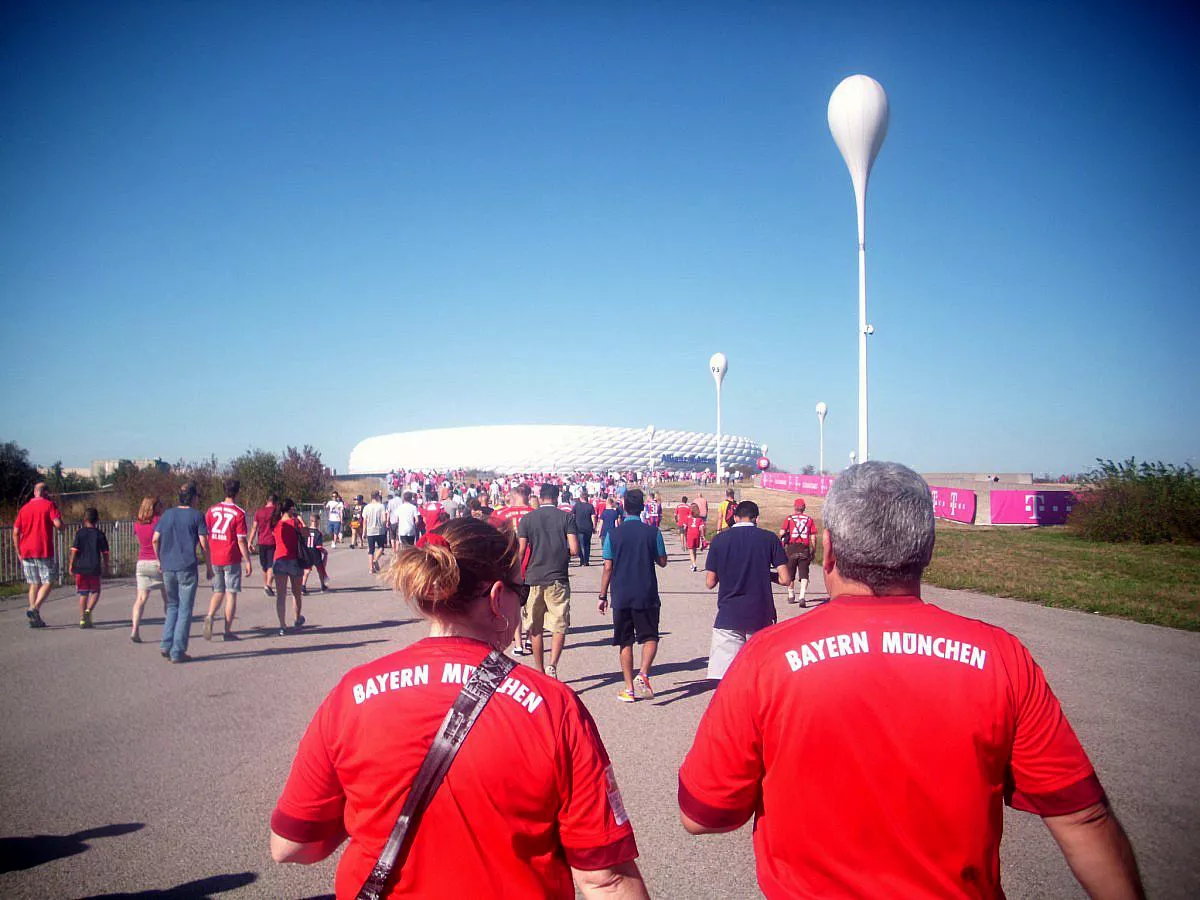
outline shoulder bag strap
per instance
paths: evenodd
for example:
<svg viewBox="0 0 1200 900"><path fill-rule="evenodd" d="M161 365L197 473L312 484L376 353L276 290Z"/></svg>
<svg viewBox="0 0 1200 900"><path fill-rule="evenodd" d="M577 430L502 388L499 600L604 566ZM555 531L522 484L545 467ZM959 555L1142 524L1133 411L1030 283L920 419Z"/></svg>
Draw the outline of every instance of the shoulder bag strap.
<svg viewBox="0 0 1200 900"><path fill-rule="evenodd" d="M378 860L357 896L357 900L379 900L390 877L407 850L407 837L432 799L470 730L489 700L517 663L493 649L468 680L448 712L411 786L397 821Z"/></svg>

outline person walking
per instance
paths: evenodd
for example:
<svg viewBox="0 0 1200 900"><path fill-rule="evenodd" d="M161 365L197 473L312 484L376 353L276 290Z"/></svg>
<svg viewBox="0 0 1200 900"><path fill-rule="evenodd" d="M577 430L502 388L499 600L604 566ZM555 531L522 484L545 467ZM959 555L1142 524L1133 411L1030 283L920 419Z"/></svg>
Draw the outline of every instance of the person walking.
<svg viewBox="0 0 1200 900"><path fill-rule="evenodd" d="M653 493L645 501L645 507L641 518L646 524L657 528L661 528L662 510L662 505L660 497L657 493Z"/></svg>
<svg viewBox="0 0 1200 900"><path fill-rule="evenodd" d="M684 546L688 552L691 565L691 569L693 573L698 571L698 553L703 544L705 520L699 514L699 506L693 502L689 508L684 525Z"/></svg>
<svg viewBox="0 0 1200 900"><path fill-rule="evenodd" d="M133 528L139 547L135 570L136 594L131 616L131 642L141 643L140 628L145 606L151 591L157 589L162 597L165 612L167 600L161 569L154 546L154 532L163 510L162 504L157 498L147 496L141 501Z"/></svg>
<svg viewBox="0 0 1200 900"><path fill-rule="evenodd" d="M733 489L728 489L725 493L725 499L719 504L718 515L718 531L722 531L732 527L734 520L734 510L737 504L735 497L735 493Z"/></svg>
<svg viewBox="0 0 1200 900"><path fill-rule="evenodd" d="M351 549L358 549L362 542L363 517L363 513L365 506L362 495L357 496L351 507L350 514L351 542Z"/></svg>
<svg viewBox="0 0 1200 900"><path fill-rule="evenodd" d="M674 509L674 522L681 545L686 549L686 538L687 524L690 519L691 513L691 505L686 495L684 495Z"/></svg>
<svg viewBox="0 0 1200 900"><path fill-rule="evenodd" d="M45 482L34 484L33 497L20 508L13 524L13 540L28 588L28 606L26 613L31 628L45 628L45 623L40 614L40 610L59 575L54 545L54 531L62 531L63 523L59 509L47 495Z"/></svg>
<svg viewBox="0 0 1200 900"><path fill-rule="evenodd" d="M324 546L324 542L319 513L315 511L310 515L309 526L303 535L307 552L303 561L302 594L309 594L308 582L312 569L317 568L321 593L329 590L329 578L327 570L328 551Z"/></svg>
<svg viewBox="0 0 1200 900"><path fill-rule="evenodd" d="M69 571L74 577L80 608L80 629L93 629L92 614L100 596L102 576L110 572L110 553L107 538L98 526L99 514L95 506L85 509L83 524L76 534L70 552Z"/></svg>
<svg viewBox="0 0 1200 900"><path fill-rule="evenodd" d="M896 463L872 461L847 468L832 485L823 507L823 572L832 600L815 613L793 618L759 635L744 648L715 693L679 772L678 793L682 826L691 834L734 831L754 816L753 840L760 889L768 897L1002 897L1000 852L1005 805L1041 816L1083 889L1091 898L1144 898L1134 853L1087 755L1035 660L1019 640L999 627L942 610L921 598L921 578L932 557L935 540L934 510L928 486L917 472ZM728 537L748 530L735 525Z"/></svg>
<svg viewBox="0 0 1200 900"><path fill-rule="evenodd" d="M224 641L235 641L239 639L233 629L243 572L249 578L252 572L247 536L247 517L245 511L235 502L240 490L240 480L233 478L224 481L224 500L208 509L205 518L209 536L209 559L212 570L212 595L203 626L203 636L206 641L212 641L215 614L224 604Z"/></svg>
<svg viewBox="0 0 1200 900"><path fill-rule="evenodd" d="M798 496L794 501L794 512L786 518L781 528L780 535L793 579L793 584L788 586L788 603L799 602L803 608L807 608L806 593L810 566L816 549L819 545L820 538L816 531L815 521L805 513L806 501ZM796 590L797 581L799 600Z"/></svg>
<svg viewBox="0 0 1200 900"><path fill-rule="evenodd" d="M276 542L273 529L274 515L279 499L277 494L270 492L265 505L256 510L248 543L251 548L257 547L260 565L263 573L264 592L269 596L274 596L273 584L274 580L273 560L276 549Z"/></svg>
<svg viewBox="0 0 1200 900"><path fill-rule="evenodd" d="M399 530L400 508L403 503L402 497L395 494L390 494L385 506L387 523L386 528L389 546L396 552L399 548L398 534Z"/></svg>
<svg viewBox="0 0 1200 900"><path fill-rule="evenodd" d="M333 491L330 500L325 503L328 532L332 546L336 548L342 536L342 530L345 511L345 504L337 491Z"/></svg>
<svg viewBox="0 0 1200 900"><path fill-rule="evenodd" d="M430 637L351 670L324 700L301 741L289 777L270 819L270 850L276 862L318 863L349 840L336 868L336 898L352 900L367 881L399 817L422 762L471 673L506 651L529 589L522 584L517 541L512 532L466 516L446 522L396 559L387 572L393 588L430 621ZM587 708L569 687L527 667L516 665L482 709L424 811L409 829L406 853L385 882L382 897L533 897L571 900L577 888L585 900L640 900L648 895L635 861L638 851L609 757Z"/></svg>
<svg viewBox="0 0 1200 900"><path fill-rule="evenodd" d="M734 658L752 634L774 623L777 619L771 588L773 582L786 586L792 581L782 546L773 533L756 527L760 509L753 501L745 500L735 506L735 523L731 528L714 536L706 557L705 569L707 589L718 588L717 611L713 629L707 675L709 679L722 679Z"/></svg>
<svg viewBox="0 0 1200 900"><path fill-rule="evenodd" d="M415 495L409 491L405 491L402 496L402 501L397 510L397 536L398 546L414 546L417 539L420 525L421 513L415 502Z"/></svg>
<svg viewBox="0 0 1200 900"><path fill-rule="evenodd" d="M382 501L381 491L375 490L371 496L371 502L364 507L362 515L363 528L365 532L369 557L369 572L374 575L380 571L379 562L382 558L386 549L388 540L387 525L388 521L387 510Z"/></svg>
<svg viewBox="0 0 1200 900"><path fill-rule="evenodd" d="M183 663L192 660L188 653L191 618L198 585L198 569L197 546L206 554L206 575L211 580L213 573L208 557L208 531L204 516L194 507L198 492L194 482L189 482L180 489L177 506L165 511L155 527L153 543L162 571L166 597L166 612L160 649L161 655L174 663Z"/></svg>
<svg viewBox="0 0 1200 900"><path fill-rule="evenodd" d="M617 695L621 702L635 702L640 695L651 699L654 695L649 678L659 643L660 602L656 567L666 568L668 560L663 537L659 528L641 520L645 504L643 491L634 488L627 490L623 503L626 520L606 536L603 543L604 569L601 578L598 609L603 615L608 605L608 592L611 587L614 634L613 643L618 648L625 689ZM633 671L633 645L635 641L642 645L640 668L635 679Z"/></svg>
<svg viewBox="0 0 1200 900"><path fill-rule="evenodd" d="M278 634L282 636L287 634L285 614L286 600L290 588L293 601L295 629L301 628L306 622L303 615L302 586L303 569L300 549L305 537L305 528L296 510L294 500L285 497L275 508L272 518L272 530L275 541L274 574L276 589L276 610L279 627Z"/></svg>
<svg viewBox="0 0 1200 900"><path fill-rule="evenodd" d="M596 510L585 491L573 504L572 511L575 521L580 551L579 556L580 566L590 566L591 544L595 528L596 516Z"/></svg>
<svg viewBox="0 0 1200 900"><path fill-rule="evenodd" d="M517 528L521 558L525 561L525 582L530 588L529 602L526 606L522 624L530 639L535 666L555 679L570 623L570 598L569 565L570 557L579 555L579 544L574 517L557 508L558 486L548 483L542 485L539 491L540 506L521 518ZM544 631L548 627L553 637L549 664L545 664Z"/></svg>

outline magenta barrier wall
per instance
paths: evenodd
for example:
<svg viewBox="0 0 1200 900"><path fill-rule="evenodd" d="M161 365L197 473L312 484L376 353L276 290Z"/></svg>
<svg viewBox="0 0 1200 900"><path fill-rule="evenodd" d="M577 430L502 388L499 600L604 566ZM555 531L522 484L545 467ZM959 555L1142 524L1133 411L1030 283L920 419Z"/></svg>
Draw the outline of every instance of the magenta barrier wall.
<svg viewBox="0 0 1200 900"><path fill-rule="evenodd" d="M1066 523L1068 516L1076 501L1074 494L1064 491L1009 490L991 490L990 497L991 523L997 525L1060 525Z"/></svg>
<svg viewBox="0 0 1200 900"><path fill-rule="evenodd" d="M826 476L772 473L768 472L761 475L761 486L766 489L780 490L817 496L824 496L835 479L835 476Z"/></svg>
<svg viewBox="0 0 1200 900"><path fill-rule="evenodd" d="M930 490L934 504L935 516L967 524L973 524L976 515L977 497L976 493L970 490L930 485Z"/></svg>

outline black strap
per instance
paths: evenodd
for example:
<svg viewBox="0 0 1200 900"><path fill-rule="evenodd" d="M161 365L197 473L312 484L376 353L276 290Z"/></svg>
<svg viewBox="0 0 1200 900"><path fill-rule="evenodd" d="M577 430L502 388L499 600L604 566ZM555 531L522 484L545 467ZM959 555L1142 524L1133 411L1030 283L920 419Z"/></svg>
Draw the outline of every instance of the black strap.
<svg viewBox="0 0 1200 900"><path fill-rule="evenodd" d="M396 823L378 860L357 896L357 900L379 900L390 877L407 852L408 836L419 818L432 799L470 730L491 697L516 665L515 661L492 649L467 681L446 716L413 782Z"/></svg>

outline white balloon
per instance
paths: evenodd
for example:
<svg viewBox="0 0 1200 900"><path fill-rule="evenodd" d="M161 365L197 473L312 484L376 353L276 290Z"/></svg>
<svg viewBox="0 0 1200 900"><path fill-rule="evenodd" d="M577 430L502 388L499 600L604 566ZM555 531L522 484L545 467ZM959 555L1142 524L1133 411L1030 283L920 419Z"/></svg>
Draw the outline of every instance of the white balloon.
<svg viewBox="0 0 1200 900"><path fill-rule="evenodd" d="M889 106L886 93L881 85L871 77L859 74L851 76L843 80L832 93L828 107L828 122L833 137L848 167L856 196L860 245L865 242L865 195L870 172L886 135L889 117Z"/></svg>

